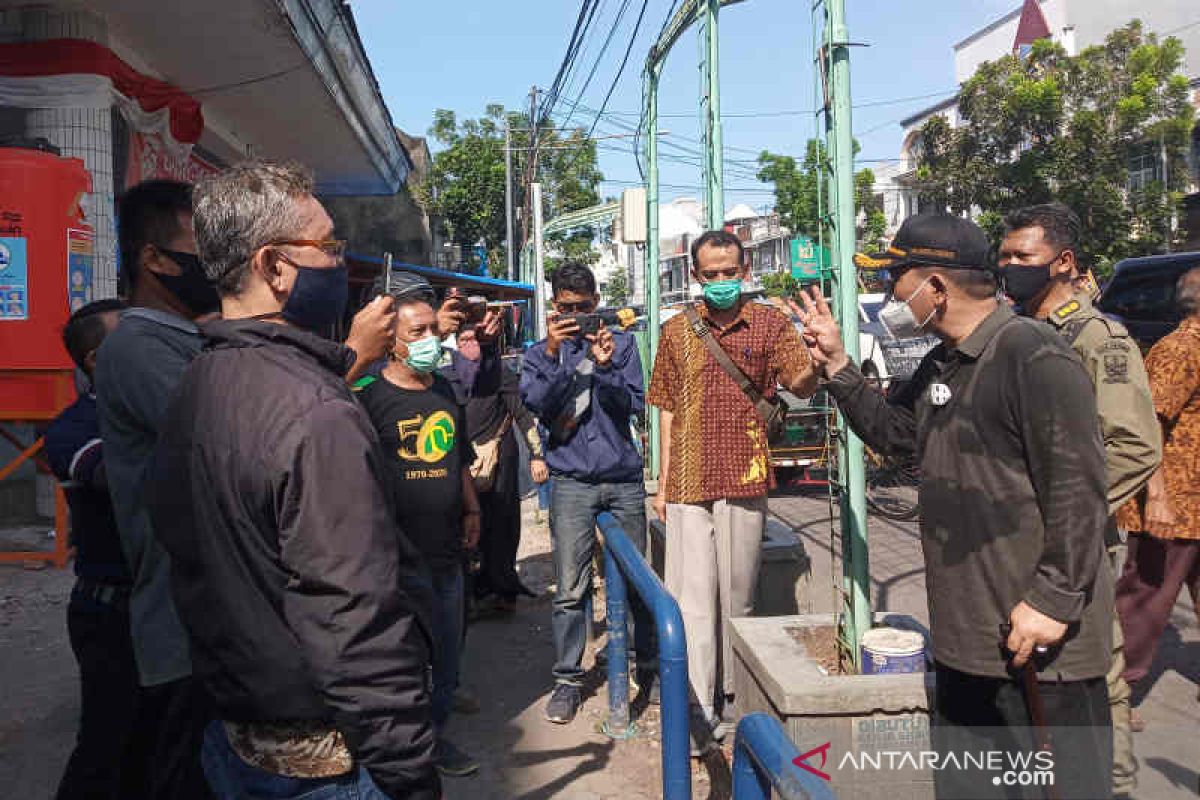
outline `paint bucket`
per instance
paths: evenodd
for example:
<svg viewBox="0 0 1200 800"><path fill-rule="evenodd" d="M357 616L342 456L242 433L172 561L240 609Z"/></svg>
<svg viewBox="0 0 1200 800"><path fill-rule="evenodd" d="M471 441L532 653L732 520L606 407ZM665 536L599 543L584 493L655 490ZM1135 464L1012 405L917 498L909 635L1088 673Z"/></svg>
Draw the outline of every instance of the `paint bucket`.
<svg viewBox="0 0 1200 800"><path fill-rule="evenodd" d="M861 654L862 674L895 674L921 672L926 671L924 640L921 634L917 632L886 627L879 627L867 631L861 638Z"/></svg>

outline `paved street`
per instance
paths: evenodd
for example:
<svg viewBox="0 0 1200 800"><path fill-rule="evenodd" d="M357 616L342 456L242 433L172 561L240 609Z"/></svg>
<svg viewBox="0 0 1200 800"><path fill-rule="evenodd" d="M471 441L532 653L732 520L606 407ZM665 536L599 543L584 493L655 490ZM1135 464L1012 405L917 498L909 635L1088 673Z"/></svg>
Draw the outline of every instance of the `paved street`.
<svg viewBox="0 0 1200 800"><path fill-rule="evenodd" d="M595 691L574 724L553 726L542 719L553 655L549 628L550 610L547 592L552 583L547 527L535 523L531 506L526 505L526 531L520 556L523 579L542 597L523 602L515 617L478 621L469 632L464 683L484 701L482 714L452 721L453 738L484 762L479 776L446 781L447 800L654 798L661 793L656 713L652 708L639 719L640 735L629 742L613 742L597 730L605 711L603 687L598 671L588 685ZM0 782L5 798L49 798L70 745L77 709L74 665L66 639L64 613L71 576L65 571L4 568L0 570L0 674L5 690L0 696ZM1194 797L1200 754L1195 733L1200 729L1200 707L1196 695L1200 679L1200 632L1185 601L1177 604L1142 711L1149 727L1135 739L1142 763L1141 800L1183 800ZM918 539L913 525L870 518L872 594L877 607L927 619ZM772 512L799 532L812 565L811 606L816 613L832 609L830 529L827 504L821 496L774 498ZM722 754L693 769L695 798L728 797L728 772Z"/></svg>

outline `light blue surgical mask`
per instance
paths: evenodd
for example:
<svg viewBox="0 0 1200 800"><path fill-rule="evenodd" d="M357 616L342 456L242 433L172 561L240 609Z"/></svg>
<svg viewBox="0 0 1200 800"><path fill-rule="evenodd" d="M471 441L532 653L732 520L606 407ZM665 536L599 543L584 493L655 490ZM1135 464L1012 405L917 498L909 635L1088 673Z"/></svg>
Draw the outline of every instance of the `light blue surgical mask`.
<svg viewBox="0 0 1200 800"><path fill-rule="evenodd" d="M431 335L407 344L408 353L405 362L410 368L419 373L429 373L436 369L442 357L443 347L440 338L435 335Z"/></svg>

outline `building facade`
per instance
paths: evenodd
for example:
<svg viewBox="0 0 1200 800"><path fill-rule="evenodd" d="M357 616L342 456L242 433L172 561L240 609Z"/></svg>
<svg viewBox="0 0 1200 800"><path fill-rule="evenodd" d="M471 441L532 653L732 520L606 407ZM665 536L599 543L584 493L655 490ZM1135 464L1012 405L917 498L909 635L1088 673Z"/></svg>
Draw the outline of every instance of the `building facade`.
<svg viewBox="0 0 1200 800"><path fill-rule="evenodd" d="M1085 48L1102 44L1109 33L1138 18L1145 29L1162 39L1171 36L1180 39L1185 49L1184 75L1189 79L1193 103L1200 110L1200 17L1194 4L1169 0L1030 0L963 39L953 46L953 64L956 84L961 85L983 64L1019 51L1035 38L1050 38L1061 45L1070 56ZM921 128L932 116L942 116L953 126L958 124L957 97L950 97L901 120L904 134L898 161L887 173L894 190L884 193L890 233L906 218L920 211L915 175L921 152ZM1162 161L1154 147L1141 154L1130 154L1130 188L1162 178ZM1189 190L1193 194L1200 188L1200 123L1194 130L1188 161L1193 183Z"/></svg>

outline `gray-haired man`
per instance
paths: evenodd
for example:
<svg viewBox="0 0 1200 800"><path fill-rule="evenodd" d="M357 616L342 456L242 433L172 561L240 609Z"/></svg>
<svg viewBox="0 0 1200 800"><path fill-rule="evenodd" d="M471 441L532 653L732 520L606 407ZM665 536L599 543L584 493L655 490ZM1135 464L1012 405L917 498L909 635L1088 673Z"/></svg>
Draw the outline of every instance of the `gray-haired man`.
<svg viewBox="0 0 1200 800"><path fill-rule="evenodd" d="M173 591L181 619L189 632L194 668L211 695L217 719L205 732L203 763L210 785L220 798L310 796L320 788L362 798L435 798L440 789L431 761L433 742L428 691L430 587L412 547L396 523L382 479L386 468L372 425L343 382L355 353L318 335L343 314L348 293L343 242L333 238L333 223L315 196L308 171L296 166L254 163L233 167L196 186L194 226L199 254L220 295L224 320L204 326L207 349L190 364L166 418L151 495L155 529L171 557Z"/></svg>

